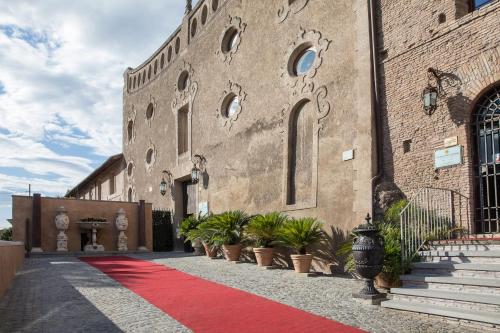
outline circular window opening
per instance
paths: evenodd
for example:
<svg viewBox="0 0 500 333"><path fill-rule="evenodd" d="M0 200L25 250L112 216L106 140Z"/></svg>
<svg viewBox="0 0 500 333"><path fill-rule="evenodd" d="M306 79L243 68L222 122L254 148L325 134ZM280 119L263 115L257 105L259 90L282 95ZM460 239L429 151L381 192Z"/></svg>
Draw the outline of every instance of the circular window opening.
<svg viewBox="0 0 500 333"><path fill-rule="evenodd" d="M170 62L172 57L172 46L169 46L168 51L167 57L167 61Z"/></svg>
<svg viewBox="0 0 500 333"><path fill-rule="evenodd" d="M146 160L147 164L151 164L153 160L153 156L154 152L152 148L151 148L147 151L146 156Z"/></svg>
<svg viewBox="0 0 500 333"><path fill-rule="evenodd" d="M239 33L237 29L233 27L230 27L226 32L223 39L221 47L223 53L227 53L234 49L239 41Z"/></svg>
<svg viewBox="0 0 500 333"><path fill-rule="evenodd" d="M178 79L178 90L181 91L185 90L188 84L189 74L187 70L184 70L180 75Z"/></svg>
<svg viewBox="0 0 500 333"><path fill-rule="evenodd" d="M309 47L299 52L294 58L292 55L293 64L292 69L294 70L291 72L297 76L300 76L305 74L310 71L314 64L316 60L317 56L317 52L313 47Z"/></svg>
<svg viewBox="0 0 500 333"><path fill-rule="evenodd" d="M148 120L152 118L153 116L154 108L152 103L149 103L149 104L146 111L146 116Z"/></svg>
<svg viewBox="0 0 500 333"><path fill-rule="evenodd" d="M165 59L164 54L161 55L160 64L160 69L163 69L164 65L164 61Z"/></svg>
<svg viewBox="0 0 500 333"><path fill-rule="evenodd" d="M180 49L180 39L178 36L175 43L175 53L178 54Z"/></svg>
<svg viewBox="0 0 500 333"><path fill-rule="evenodd" d="M235 94L231 94L226 97L224 101L222 111L223 109L223 116L227 118L230 118L234 116L237 112L240 105L238 96L235 95Z"/></svg>
<svg viewBox="0 0 500 333"><path fill-rule="evenodd" d="M140 86L141 82L141 73L139 73L138 78L138 86Z"/></svg>
<svg viewBox="0 0 500 333"><path fill-rule="evenodd" d="M143 79L142 81L143 85L145 83L146 75L146 70L144 70L142 74Z"/></svg>
<svg viewBox="0 0 500 333"><path fill-rule="evenodd" d="M212 7L213 11L216 11L218 7L218 0L213 0L212 3Z"/></svg>
<svg viewBox="0 0 500 333"><path fill-rule="evenodd" d="M158 59L156 59L154 65L154 75L158 74L157 73Z"/></svg>
<svg viewBox="0 0 500 333"><path fill-rule="evenodd" d="M133 137L133 122L131 119L128 123L127 129L127 133L128 141L131 141Z"/></svg>
<svg viewBox="0 0 500 333"><path fill-rule="evenodd" d="M151 65L149 65L148 72L148 81L151 77Z"/></svg>
<svg viewBox="0 0 500 333"><path fill-rule="evenodd" d="M133 164L131 163L129 163L127 168L127 172L128 176L132 176L133 170Z"/></svg>
<svg viewBox="0 0 500 333"><path fill-rule="evenodd" d="M202 10L201 18L201 22L203 26L206 23L208 14L208 9L206 5L205 5Z"/></svg>
<svg viewBox="0 0 500 333"><path fill-rule="evenodd" d="M195 17L191 25L191 36L194 37L196 33L197 29L197 21Z"/></svg>

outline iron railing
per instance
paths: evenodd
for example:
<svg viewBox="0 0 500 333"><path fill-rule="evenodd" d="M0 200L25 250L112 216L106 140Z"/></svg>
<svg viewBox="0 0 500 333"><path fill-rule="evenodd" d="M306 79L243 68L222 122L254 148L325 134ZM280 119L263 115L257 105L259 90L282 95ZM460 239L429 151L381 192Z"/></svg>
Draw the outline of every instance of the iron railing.
<svg viewBox="0 0 500 333"><path fill-rule="evenodd" d="M469 199L458 192L449 189L431 188L426 187L419 190L416 195L411 198L407 205L400 214L401 228L401 235L402 259L405 260L411 259L429 240L443 240L462 237L466 234L470 234L471 229L470 224Z"/></svg>

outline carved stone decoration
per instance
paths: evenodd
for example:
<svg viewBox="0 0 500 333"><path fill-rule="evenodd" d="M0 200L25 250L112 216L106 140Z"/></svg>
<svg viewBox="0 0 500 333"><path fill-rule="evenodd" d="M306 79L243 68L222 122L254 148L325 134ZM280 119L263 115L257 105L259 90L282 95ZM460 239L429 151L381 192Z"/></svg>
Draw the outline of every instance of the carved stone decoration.
<svg viewBox="0 0 500 333"><path fill-rule="evenodd" d="M118 251L127 251L128 249L128 239L125 233L128 227L128 220L126 216L125 210L122 208L120 208L117 213L117 217L115 223L116 227L119 232L118 241Z"/></svg>
<svg viewBox="0 0 500 333"><path fill-rule="evenodd" d="M321 32L313 30L307 31L300 27L300 32L295 41L291 43L284 53L284 58L282 62L281 77L287 86L293 89L293 95L296 96L301 93L305 93L314 91L315 87L313 80L317 74L318 70L323 62L325 52L327 51L330 45L331 41L323 37ZM312 66L308 72L302 75L296 75L294 72L294 68L296 59L301 53L310 48L314 49L316 52L316 58Z"/></svg>
<svg viewBox="0 0 500 333"><path fill-rule="evenodd" d="M293 104L286 104L283 108L281 114L282 118L280 122L283 146L283 178L282 182L283 186L282 190L283 196L283 210L295 210L316 207L317 201L318 176L319 139L321 133L324 128L324 123L331 110L331 106L327 99L328 91L326 86L321 86L313 92L305 93L300 96L295 98ZM312 132L313 136L312 141L312 159L311 166L312 182L310 188L310 193L309 200L298 202L291 204L288 203L288 195L290 190L289 175L292 171L290 167L290 151L293 139L290 134L291 127L290 125L297 108L304 106L312 103L314 115L314 120Z"/></svg>
<svg viewBox="0 0 500 333"><path fill-rule="evenodd" d="M69 226L69 218L67 214L67 210L62 206L56 210L57 214L55 218L55 223L56 227L59 232L57 236L57 251L68 251L67 242L68 242L68 238L65 232Z"/></svg>
<svg viewBox="0 0 500 333"><path fill-rule="evenodd" d="M234 122L238 120L240 114L241 114L243 107L242 108L243 103L246 99L247 95L241 86L231 81L229 81L226 88L221 95L218 105L220 105L216 111L216 118L218 118L220 123L222 127L226 128L227 132L229 133L232 127ZM225 110L228 106L228 98L230 99L232 97L237 97L239 102L238 106L233 115L227 115Z"/></svg>
<svg viewBox="0 0 500 333"><path fill-rule="evenodd" d="M221 61L227 65L230 65L233 59L241 44L242 36L246 29L247 24L243 22L241 18L235 16L233 17L229 16L229 19L222 32L219 39L219 44L217 45L217 49L216 54L220 57ZM233 35L227 36L233 31L238 34L236 38L235 36L235 41L231 48L224 50L226 44L231 42L227 39Z"/></svg>
<svg viewBox="0 0 500 333"><path fill-rule="evenodd" d="M295 14L301 11L308 4L309 0L282 0L283 4L279 10L278 11L278 20L280 23L286 20L290 15L291 14Z"/></svg>
<svg viewBox="0 0 500 333"><path fill-rule="evenodd" d="M151 127L153 119L154 119L156 113L157 105L156 99L151 95L150 94L149 102L145 110L145 121L148 127ZM148 117L148 110L150 106L151 104L153 108L152 113L150 117Z"/></svg>
<svg viewBox="0 0 500 333"><path fill-rule="evenodd" d="M146 171L149 175L150 174L155 164L157 155L157 151L155 146L150 139L146 153L145 165ZM149 164L148 161L148 155L150 151L152 151L152 155L151 153Z"/></svg>
<svg viewBox="0 0 500 333"><path fill-rule="evenodd" d="M187 108L187 114L188 150L183 154L183 158L187 161L191 159L191 131L193 107L198 89L198 84L194 79L194 71L191 65L184 60L178 72L179 79L182 73L187 73L188 75L185 81L184 87L179 88L179 82L174 83L174 98L171 103L172 112L174 113L176 126L175 133L179 133L179 127L178 129L179 121L178 117L180 109ZM176 150L176 162L179 166L179 152ZM178 145L176 145L176 149L178 149Z"/></svg>

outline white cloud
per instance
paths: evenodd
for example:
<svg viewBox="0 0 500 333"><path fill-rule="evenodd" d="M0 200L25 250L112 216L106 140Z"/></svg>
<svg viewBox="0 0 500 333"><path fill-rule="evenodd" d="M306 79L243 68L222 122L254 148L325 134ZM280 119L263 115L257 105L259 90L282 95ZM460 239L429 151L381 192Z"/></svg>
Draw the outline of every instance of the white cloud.
<svg viewBox="0 0 500 333"><path fill-rule="evenodd" d="M63 194L66 189L75 185L108 156L121 152L121 132L123 73L127 67L134 67L149 57L180 24L184 10L184 1L172 0L152 0L145 2L129 0L84 1L48 0L40 1L18 0L0 0L0 144L0 168L21 168L24 174L0 170L0 191L24 191L26 184L31 183L44 193ZM0 222L6 217L3 208L0 212ZM0 199L0 205L5 205L5 199ZM80 151L73 154L72 147ZM82 151L88 152L87 157Z"/></svg>

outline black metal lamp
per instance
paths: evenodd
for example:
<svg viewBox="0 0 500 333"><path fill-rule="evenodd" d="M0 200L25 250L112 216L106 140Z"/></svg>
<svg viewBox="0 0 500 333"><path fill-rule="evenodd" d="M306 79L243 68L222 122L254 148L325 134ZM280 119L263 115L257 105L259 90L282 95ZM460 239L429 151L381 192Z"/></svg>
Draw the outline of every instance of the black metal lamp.
<svg viewBox="0 0 500 333"><path fill-rule="evenodd" d="M193 184L197 184L199 182L201 175L205 170L205 168L206 160L204 156L197 154L195 155L194 155L192 160L193 164L193 168L191 170L191 180Z"/></svg>
<svg viewBox="0 0 500 333"><path fill-rule="evenodd" d="M164 196L167 192L168 188L172 187L172 175L170 171L164 170L162 172L164 176L163 175L162 180L160 183L159 187L161 195ZM167 180L164 178L167 177Z"/></svg>
<svg viewBox="0 0 500 333"><path fill-rule="evenodd" d="M437 109L438 89L435 87L429 84L424 90L422 94L422 99L424 108L424 112L428 115L432 115L435 111Z"/></svg>

